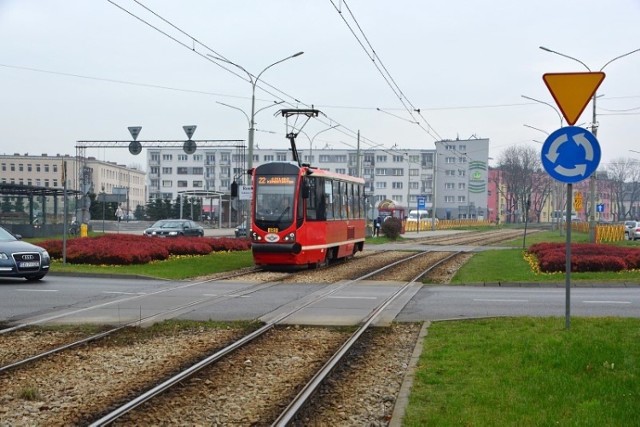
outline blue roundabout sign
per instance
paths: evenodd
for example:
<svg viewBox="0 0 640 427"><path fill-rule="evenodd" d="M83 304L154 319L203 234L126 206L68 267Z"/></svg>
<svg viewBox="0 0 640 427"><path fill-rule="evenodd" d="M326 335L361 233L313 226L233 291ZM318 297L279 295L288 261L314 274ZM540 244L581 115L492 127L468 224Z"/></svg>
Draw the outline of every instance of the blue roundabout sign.
<svg viewBox="0 0 640 427"><path fill-rule="evenodd" d="M601 159L601 149L595 136L586 129L575 126L567 126L554 131L546 140L542 147L541 158L543 167L552 178L564 183L577 183L589 177L596 171Z"/></svg>

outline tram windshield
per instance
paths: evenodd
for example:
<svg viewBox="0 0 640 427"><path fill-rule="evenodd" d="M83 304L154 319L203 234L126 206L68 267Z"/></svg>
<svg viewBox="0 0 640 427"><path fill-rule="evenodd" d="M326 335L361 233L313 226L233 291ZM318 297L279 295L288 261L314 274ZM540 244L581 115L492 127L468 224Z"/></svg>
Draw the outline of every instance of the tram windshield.
<svg viewBox="0 0 640 427"><path fill-rule="evenodd" d="M256 226L262 229L276 228L280 230L288 227L292 224L294 217L294 199L297 180L297 176L285 175L265 175L256 177L255 204L255 208L254 217Z"/></svg>

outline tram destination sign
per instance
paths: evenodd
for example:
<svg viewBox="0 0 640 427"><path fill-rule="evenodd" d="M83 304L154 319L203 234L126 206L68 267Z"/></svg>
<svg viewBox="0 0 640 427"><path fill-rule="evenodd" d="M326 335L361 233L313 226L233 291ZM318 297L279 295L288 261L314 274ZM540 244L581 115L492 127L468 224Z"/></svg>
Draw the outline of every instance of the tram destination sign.
<svg viewBox="0 0 640 427"><path fill-rule="evenodd" d="M258 184L263 185L295 185L295 178L291 176L259 176L258 179Z"/></svg>

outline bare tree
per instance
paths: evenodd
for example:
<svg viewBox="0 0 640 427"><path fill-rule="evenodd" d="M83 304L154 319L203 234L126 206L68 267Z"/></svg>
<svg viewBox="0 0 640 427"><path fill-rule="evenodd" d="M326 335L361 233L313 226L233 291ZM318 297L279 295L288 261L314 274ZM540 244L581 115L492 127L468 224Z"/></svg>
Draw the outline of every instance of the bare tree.
<svg viewBox="0 0 640 427"><path fill-rule="evenodd" d="M622 157L611 161L605 171L610 180L611 200L615 206L618 220L629 218L637 214L633 207L640 198L640 164L639 160Z"/></svg>
<svg viewBox="0 0 640 427"><path fill-rule="evenodd" d="M512 146L503 151L499 159L498 167L501 171L501 178L506 187L505 197L507 205L507 222L519 222L523 220L528 206L533 207L535 215L540 221L540 213L546 199L550 194L552 182L548 175L542 171L540 155L534 148L522 146Z"/></svg>

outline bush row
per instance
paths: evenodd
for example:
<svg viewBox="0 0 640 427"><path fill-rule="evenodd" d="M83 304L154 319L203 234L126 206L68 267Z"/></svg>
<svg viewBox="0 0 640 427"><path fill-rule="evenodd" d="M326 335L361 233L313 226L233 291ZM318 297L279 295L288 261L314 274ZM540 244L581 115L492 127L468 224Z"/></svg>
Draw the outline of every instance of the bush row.
<svg viewBox="0 0 640 427"><path fill-rule="evenodd" d="M247 239L195 237L157 238L125 234L107 234L102 236L68 239L66 258L68 262L76 264L113 265L143 264L158 260L164 260L173 255L205 255L215 251L238 251L250 249L250 243ZM38 244L47 250L53 259L62 259L63 240L48 240Z"/></svg>
<svg viewBox="0 0 640 427"><path fill-rule="evenodd" d="M571 272L619 271L640 268L640 249L634 248L589 243L581 244L571 244ZM540 272L561 272L566 270L566 245L562 243L539 243L531 246L528 251L537 257Z"/></svg>

